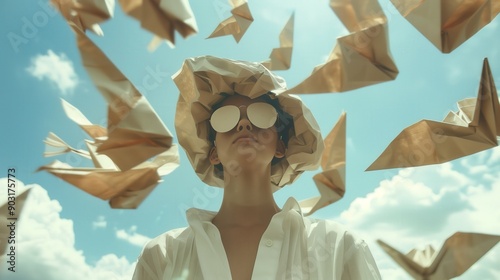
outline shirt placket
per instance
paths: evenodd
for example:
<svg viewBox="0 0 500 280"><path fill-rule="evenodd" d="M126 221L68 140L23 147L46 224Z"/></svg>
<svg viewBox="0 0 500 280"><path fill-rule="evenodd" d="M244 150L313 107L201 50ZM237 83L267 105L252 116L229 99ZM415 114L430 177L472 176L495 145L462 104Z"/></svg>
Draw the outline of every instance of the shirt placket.
<svg viewBox="0 0 500 280"><path fill-rule="evenodd" d="M194 221L190 223L195 233L195 243L200 265L204 279L231 279L231 275L229 265L222 242L219 231L217 229L209 220L201 218L200 221Z"/></svg>
<svg viewBox="0 0 500 280"><path fill-rule="evenodd" d="M276 279L276 275L279 263L283 237L282 222L282 214L277 216L273 217L269 226L264 233L260 241L252 275L252 280L259 280Z"/></svg>

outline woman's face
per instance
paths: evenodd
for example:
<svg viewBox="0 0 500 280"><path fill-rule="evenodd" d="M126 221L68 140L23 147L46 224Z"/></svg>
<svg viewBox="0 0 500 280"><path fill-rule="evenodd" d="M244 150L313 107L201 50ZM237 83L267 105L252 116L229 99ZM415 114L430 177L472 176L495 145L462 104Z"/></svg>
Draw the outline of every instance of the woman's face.
<svg viewBox="0 0 500 280"><path fill-rule="evenodd" d="M263 102L258 99L251 99L247 97L238 95L234 95L225 99L221 104L221 108L228 105L234 105L239 108L240 112L239 120L234 128L225 133L217 132L215 139L215 147L217 158L223 166L226 171L230 171L240 170L245 167L260 166L269 166L274 156L283 157L283 153L276 129L274 125L266 129L259 128L250 122L247 115L247 108L250 104L258 102Z"/></svg>

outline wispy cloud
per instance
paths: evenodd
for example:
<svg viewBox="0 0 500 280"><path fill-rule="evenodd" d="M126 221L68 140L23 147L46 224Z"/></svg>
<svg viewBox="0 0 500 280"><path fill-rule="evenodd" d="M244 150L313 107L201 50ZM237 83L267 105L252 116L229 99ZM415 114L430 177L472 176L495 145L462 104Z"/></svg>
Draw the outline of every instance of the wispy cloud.
<svg viewBox="0 0 500 280"><path fill-rule="evenodd" d="M92 222L92 226L94 229L99 228L106 228L107 224L107 222L104 216L98 216L96 220Z"/></svg>
<svg viewBox="0 0 500 280"><path fill-rule="evenodd" d="M16 257L23 262L21 266L16 266L17 270L13 273L7 270L4 265L0 271L0 279L23 280L48 279L55 280L64 280L70 278L75 280L94 279L102 280L109 279L123 280L131 279L136 263L129 263L125 257L119 257L113 254L104 255L93 265L86 263L84 252L75 248L75 236L72 219L60 218L62 207L58 201L50 198L46 190L39 185L33 184L25 187L33 187L25 203L19 222L19 228L16 243ZM7 185L7 178L0 178L0 185ZM0 262L6 265L5 255L0 257ZM22 182L18 181L17 187L23 186ZM6 193L1 191L0 196Z"/></svg>
<svg viewBox="0 0 500 280"><path fill-rule="evenodd" d="M49 49L46 55L40 54L31 59L31 65L26 70L33 76L40 80L46 79L57 87L62 94L66 94L71 93L75 89L79 82L78 77L73 67L73 64L64 53L58 55Z"/></svg>
<svg viewBox="0 0 500 280"><path fill-rule="evenodd" d="M142 247L149 241L151 240L151 238L141 234L137 233L137 228L136 226L132 226L128 231L121 229L116 230L116 236L117 238L125 241L135 246Z"/></svg>

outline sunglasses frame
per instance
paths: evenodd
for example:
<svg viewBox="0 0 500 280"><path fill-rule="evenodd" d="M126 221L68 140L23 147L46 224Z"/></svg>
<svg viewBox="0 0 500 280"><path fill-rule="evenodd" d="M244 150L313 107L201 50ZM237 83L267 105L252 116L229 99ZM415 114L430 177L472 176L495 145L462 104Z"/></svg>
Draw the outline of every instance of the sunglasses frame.
<svg viewBox="0 0 500 280"><path fill-rule="evenodd" d="M226 105L219 108L213 112L209 120L212 127L216 132L223 133L227 132L236 127L241 118L241 108L246 106L246 115L251 124L262 129L266 129L275 125L278 119L278 112L272 105L264 102L258 102L247 105L237 106L235 105ZM230 123L221 125L221 120L228 120L229 118ZM262 117L265 112L270 112L270 115L263 118Z"/></svg>

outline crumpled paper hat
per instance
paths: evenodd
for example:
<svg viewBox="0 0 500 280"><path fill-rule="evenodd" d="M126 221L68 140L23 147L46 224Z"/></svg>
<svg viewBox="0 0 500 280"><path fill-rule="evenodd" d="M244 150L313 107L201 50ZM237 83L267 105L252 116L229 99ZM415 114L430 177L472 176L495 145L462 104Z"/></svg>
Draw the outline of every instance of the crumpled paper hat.
<svg viewBox="0 0 500 280"><path fill-rule="evenodd" d="M290 128L288 146L284 159L271 166L271 180L275 190L296 180L303 171L316 169L319 165L324 145L318 124L310 111L302 102L300 98L294 95L283 93L286 89L286 83L282 78L273 74L260 63L233 60L207 56L186 59L180 70L172 77L180 91L175 118L175 127L179 143L183 148L200 179L207 184L213 186L224 187L223 178L214 173L214 166L210 162L208 157L212 144L209 140L211 107L224 97L221 93L232 94L236 93L254 99L269 92L277 99L282 109L293 118L293 129Z"/></svg>

